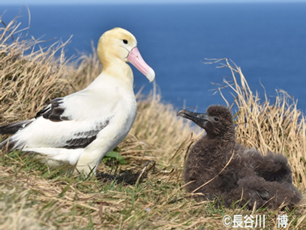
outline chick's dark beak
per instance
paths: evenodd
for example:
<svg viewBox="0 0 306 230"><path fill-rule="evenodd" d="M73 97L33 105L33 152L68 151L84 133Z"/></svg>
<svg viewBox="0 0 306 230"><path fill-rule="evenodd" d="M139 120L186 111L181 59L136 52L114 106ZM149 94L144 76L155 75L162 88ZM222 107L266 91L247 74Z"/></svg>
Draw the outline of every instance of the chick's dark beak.
<svg viewBox="0 0 306 230"><path fill-rule="evenodd" d="M184 110L180 110L177 114L177 116L182 116L180 117L186 118L192 121L198 125L202 127L204 122L208 120L208 115L204 113L196 113L183 109Z"/></svg>

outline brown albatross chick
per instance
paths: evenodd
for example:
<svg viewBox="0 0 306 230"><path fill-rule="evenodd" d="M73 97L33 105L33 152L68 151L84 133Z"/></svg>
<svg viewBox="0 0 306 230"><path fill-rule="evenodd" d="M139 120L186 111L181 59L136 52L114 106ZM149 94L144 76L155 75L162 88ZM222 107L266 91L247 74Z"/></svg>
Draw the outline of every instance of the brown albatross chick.
<svg viewBox="0 0 306 230"><path fill-rule="evenodd" d="M240 207L245 206L251 210L255 204L256 208L265 207L275 209L286 206L291 207L298 203L302 199L301 195L298 191L292 184L292 174L286 158L283 154L268 152L265 156L253 148L247 149L236 142L235 132L235 128L231 111L227 107L216 105L208 107L206 114L196 113L184 110L179 111L177 115L191 120L206 131L205 135L193 145L188 154L184 169L184 180L187 184L186 189L190 192L203 193L202 198L212 200L217 198L217 204L222 204L226 207L230 207L234 203Z"/></svg>

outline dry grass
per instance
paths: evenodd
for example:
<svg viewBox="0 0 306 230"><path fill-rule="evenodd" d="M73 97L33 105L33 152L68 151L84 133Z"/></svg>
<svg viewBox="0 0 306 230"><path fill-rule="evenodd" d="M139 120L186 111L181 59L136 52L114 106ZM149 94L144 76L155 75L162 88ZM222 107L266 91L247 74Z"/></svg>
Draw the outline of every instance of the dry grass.
<svg viewBox="0 0 306 230"><path fill-rule="evenodd" d="M231 82L224 80L225 86L230 88L235 98L234 103L238 106L238 111L236 115L236 122L237 126L236 133L238 141L248 147L254 147L261 150L264 154L268 151L283 153L288 159L293 171L293 182L298 185L300 189L305 190L306 186L306 139L306 133L305 118L301 111L298 110L296 102L283 90L277 91L277 96L272 104L268 99L266 94L265 99L262 103L258 93L253 93L248 84L240 68L232 64L232 66L227 59L218 60L216 61L222 64L218 67L225 67L230 69L233 77ZM236 78L235 74L238 75L239 79ZM230 103L224 98L227 104Z"/></svg>
<svg viewBox="0 0 306 230"><path fill-rule="evenodd" d="M56 52L61 50L65 44L57 43L47 49L39 49L33 52L33 48L38 47L41 42L33 39L29 40L22 40L18 37L12 41L11 32L13 33L18 30L19 25L14 19L5 27L0 27L0 46L1 54L0 71L1 93L0 100L1 106L0 110L1 120L9 121L26 118L32 115L48 101L64 92L71 92L71 87L67 79L66 64L63 52L58 59L55 55Z"/></svg>
<svg viewBox="0 0 306 230"><path fill-rule="evenodd" d="M44 41L32 39L20 39L20 36L15 39L11 35L20 32L19 28L20 24L14 19L5 27L0 27L0 54L1 58L0 65L0 72L1 92L0 101L1 105L0 112L0 123L4 121L9 122L15 120L28 118L34 116L36 112L54 98L69 94L87 86L101 71L101 66L96 56L96 52L93 52L90 56L82 55L74 63L68 63L69 59L66 59L63 48L70 40L63 42L59 41L46 48L40 46ZM78 68L74 67L77 63Z"/></svg>
<svg viewBox="0 0 306 230"><path fill-rule="evenodd" d="M61 169L51 171L45 166L35 161L30 156L15 152L0 156L0 229L207 229L224 229L221 218L225 215L266 215L266 229L277 229L277 215L287 213L289 222L287 229L306 229L306 213L303 203L294 210L279 211L232 209L216 208L213 202L204 202L198 203L183 189L182 174L183 162L189 147L200 132L194 129L195 135L191 135L192 127L175 116L176 112L171 105L162 104L158 95L144 98L139 96L137 117L132 129L126 139L119 145L118 150L126 161L127 165L100 164L98 171L111 174L125 174L129 179L134 178L134 184L122 183L70 175ZM16 32L18 24L11 23L8 28L0 30L0 123L5 123L31 117L54 97L62 96L86 87L101 71L95 51L91 56L81 56L78 62L68 63L62 51L63 44L57 44L50 48L31 51L33 47L38 45L37 41L16 39L12 42L8 30ZM223 82L232 91L239 109L237 120L237 136L239 141L248 146L253 146L264 151L269 150L283 152L288 158L294 173L294 182L301 191L305 191L305 123L303 114L297 110L294 102L284 93L280 93L273 105L267 100L260 102L258 95L252 93L240 69L223 60L224 66L229 68L232 72L233 83ZM157 165L147 173L141 174L144 165L153 159ZM61 53L60 58L54 53ZM235 74L240 78L239 84Z"/></svg>

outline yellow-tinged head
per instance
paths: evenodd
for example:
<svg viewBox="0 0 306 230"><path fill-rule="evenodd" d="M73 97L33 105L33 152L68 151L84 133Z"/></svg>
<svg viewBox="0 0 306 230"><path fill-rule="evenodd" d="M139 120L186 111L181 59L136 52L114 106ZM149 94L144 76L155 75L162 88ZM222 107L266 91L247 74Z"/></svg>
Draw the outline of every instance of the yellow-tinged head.
<svg viewBox="0 0 306 230"><path fill-rule="evenodd" d="M148 66L142 58L138 50L137 45L137 41L135 37L131 33L124 29L120 28L115 28L108 31L103 34L99 39L97 51L99 59L102 65L104 70L108 69L117 64L118 66L118 62L129 62L132 64L149 79L150 82L154 80L155 74L152 68Z"/></svg>

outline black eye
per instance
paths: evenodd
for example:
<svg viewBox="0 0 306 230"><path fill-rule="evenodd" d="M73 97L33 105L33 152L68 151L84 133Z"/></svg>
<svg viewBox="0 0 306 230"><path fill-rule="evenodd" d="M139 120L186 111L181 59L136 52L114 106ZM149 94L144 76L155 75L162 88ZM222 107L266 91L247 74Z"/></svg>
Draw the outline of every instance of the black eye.
<svg viewBox="0 0 306 230"><path fill-rule="evenodd" d="M215 121L219 121L219 118L217 117L214 118Z"/></svg>
<svg viewBox="0 0 306 230"><path fill-rule="evenodd" d="M125 39L123 39L123 43L126 44L128 44L128 41Z"/></svg>

